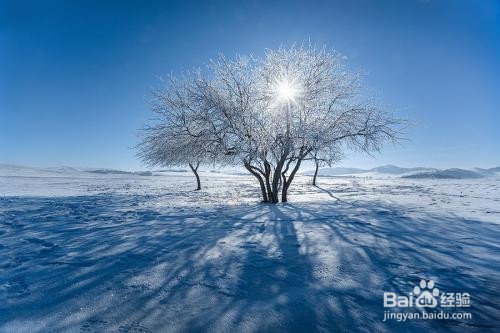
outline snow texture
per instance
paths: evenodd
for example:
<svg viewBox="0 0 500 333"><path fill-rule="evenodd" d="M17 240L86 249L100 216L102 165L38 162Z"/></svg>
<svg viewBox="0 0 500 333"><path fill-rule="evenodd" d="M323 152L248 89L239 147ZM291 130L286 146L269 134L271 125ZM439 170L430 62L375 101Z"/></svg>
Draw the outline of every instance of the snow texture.
<svg viewBox="0 0 500 333"><path fill-rule="evenodd" d="M148 177L135 174L93 173L75 169L45 170L1 166L0 178L0 332L331 332L422 332L498 332L500 313L498 302L500 281L500 179L495 177L461 180L423 179L319 178L319 187L310 186L310 177L299 176L290 193L290 203L273 205L259 204L259 189L252 177L219 173L201 173L204 190L195 192L192 174L166 171ZM472 320L383 321L383 291L406 294L422 279L433 279L441 291L470 292Z"/></svg>

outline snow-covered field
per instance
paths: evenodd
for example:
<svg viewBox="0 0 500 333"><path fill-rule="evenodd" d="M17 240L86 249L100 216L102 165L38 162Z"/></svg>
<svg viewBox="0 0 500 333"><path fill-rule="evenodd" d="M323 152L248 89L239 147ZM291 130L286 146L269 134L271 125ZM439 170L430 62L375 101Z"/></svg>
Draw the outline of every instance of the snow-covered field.
<svg viewBox="0 0 500 333"><path fill-rule="evenodd" d="M193 178L190 173L164 172L149 176L84 172L74 169L39 170L4 166L0 173L0 332L174 332L197 331L222 332L376 332L413 331L472 332L499 331L500 324L500 177L456 180L349 177L319 178L319 187L310 186L310 177L299 176L289 194L290 204L259 205L259 190L251 177L207 172L202 174L203 191L193 192ZM383 293L390 292L406 295L423 279L432 279L441 292L470 293L471 306L463 309L449 308L444 312L458 310L472 313L472 319L384 321Z"/></svg>

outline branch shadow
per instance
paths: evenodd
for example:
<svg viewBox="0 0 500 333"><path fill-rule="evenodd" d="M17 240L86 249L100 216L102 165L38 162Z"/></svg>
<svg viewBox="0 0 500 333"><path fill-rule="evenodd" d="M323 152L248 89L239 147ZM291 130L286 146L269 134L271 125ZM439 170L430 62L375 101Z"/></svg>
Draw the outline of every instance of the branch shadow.
<svg viewBox="0 0 500 333"><path fill-rule="evenodd" d="M59 198L0 198L0 330L40 332L76 331L87 332L111 331L128 332L142 331L197 332L233 331L242 332L324 332L329 331L382 332L427 330L452 332L496 330L500 313L496 302L499 296L500 274L500 232L497 225L450 216L434 215L410 210L406 207L374 201L354 204L340 200L333 202L270 205L254 204L200 209L193 211L164 210L146 205L151 196L127 195L97 195ZM383 291L407 294L422 279L433 279L442 291L471 293L473 320L444 320L403 322L383 321Z"/></svg>

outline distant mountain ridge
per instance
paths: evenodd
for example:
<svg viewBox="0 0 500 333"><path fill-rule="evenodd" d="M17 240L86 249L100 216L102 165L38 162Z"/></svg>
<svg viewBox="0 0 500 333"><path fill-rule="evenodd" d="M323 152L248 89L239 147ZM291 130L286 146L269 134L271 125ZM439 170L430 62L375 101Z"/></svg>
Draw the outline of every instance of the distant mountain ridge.
<svg viewBox="0 0 500 333"><path fill-rule="evenodd" d="M422 167L416 167L406 168L393 165L386 165L370 169L366 169L346 167L335 167L321 168L319 171L319 176L350 176L373 177L379 176L405 178L410 179L471 179L500 176L500 167L486 168L476 168L471 170L455 168L445 169L441 169ZM128 171L112 169L87 168L61 167L37 168L0 163L0 176L37 176L43 174L47 176L66 176L70 174L78 174L124 175L151 176L160 174L163 172L187 172L187 170L157 170L153 172L149 171ZM312 175L315 170L307 170L301 173L304 175ZM248 174L245 172L236 172L234 171L229 174ZM210 171L217 173L221 171Z"/></svg>
<svg viewBox="0 0 500 333"><path fill-rule="evenodd" d="M151 176L153 175L151 171L127 171L111 169L92 169L88 170L84 170L82 171L87 172L101 174L121 174L125 175L131 174L143 176Z"/></svg>
<svg viewBox="0 0 500 333"><path fill-rule="evenodd" d="M393 165L383 165L385 166L376 167L371 169L367 169L344 167L334 167L320 168L319 174L325 176L337 176L348 175L367 174L372 173L392 175L400 175L418 172L432 171L437 170L433 168L419 167L406 168ZM311 170L308 170L303 173L306 174L311 174L315 171Z"/></svg>
<svg viewBox="0 0 500 333"><path fill-rule="evenodd" d="M420 172L412 174L407 175L403 175L402 178L421 179L468 179L481 178L487 176L484 174L476 171L460 169L456 168L451 168L453 169L437 170L429 172Z"/></svg>
<svg viewBox="0 0 500 333"><path fill-rule="evenodd" d="M408 173L417 172L422 172L434 170L438 170L437 169L421 167L406 168L393 165L386 165L384 166L378 167L370 169L369 172L375 172L389 174L395 174L399 175Z"/></svg>
<svg viewBox="0 0 500 333"><path fill-rule="evenodd" d="M320 168L319 173L320 176L370 176L382 175L413 179L469 179L480 178L490 176L500 175L500 167L496 167L487 169L475 168L474 170L458 169L460 168L441 169L422 167L416 167L406 168L393 165L386 165L384 166L377 167L370 169L366 169L343 167ZM313 170L309 170L302 173L309 176L315 172Z"/></svg>
<svg viewBox="0 0 500 333"><path fill-rule="evenodd" d="M25 176L30 175L37 176L35 175L57 176L73 174L99 174L126 175L149 176L154 174L150 171L127 171L111 169L87 168L78 168L65 166L40 168L35 167L21 166L9 164L0 164L0 176L16 176L21 175Z"/></svg>

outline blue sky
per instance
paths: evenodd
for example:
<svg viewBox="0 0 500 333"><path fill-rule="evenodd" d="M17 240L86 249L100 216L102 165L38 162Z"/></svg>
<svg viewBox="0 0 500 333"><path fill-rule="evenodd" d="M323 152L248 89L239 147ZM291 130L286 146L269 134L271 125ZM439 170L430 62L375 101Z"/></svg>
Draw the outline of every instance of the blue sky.
<svg viewBox="0 0 500 333"><path fill-rule="evenodd" d="M158 77L200 66L221 52L229 56L250 53L260 55L264 50L309 39L319 45L325 44L347 55L350 67L367 72L366 85L388 108L418 123L407 133L410 140L401 147L388 146L383 153L374 157L352 154L342 164L347 166L370 167L389 163L405 166L462 167L492 167L500 164L500 0L445 1L359 1L206 1L202 2L142 1L0 1L0 162L36 166L57 166L62 165L132 169L142 169L132 148L137 143L137 131L151 116L147 102L150 88L159 85Z"/></svg>

